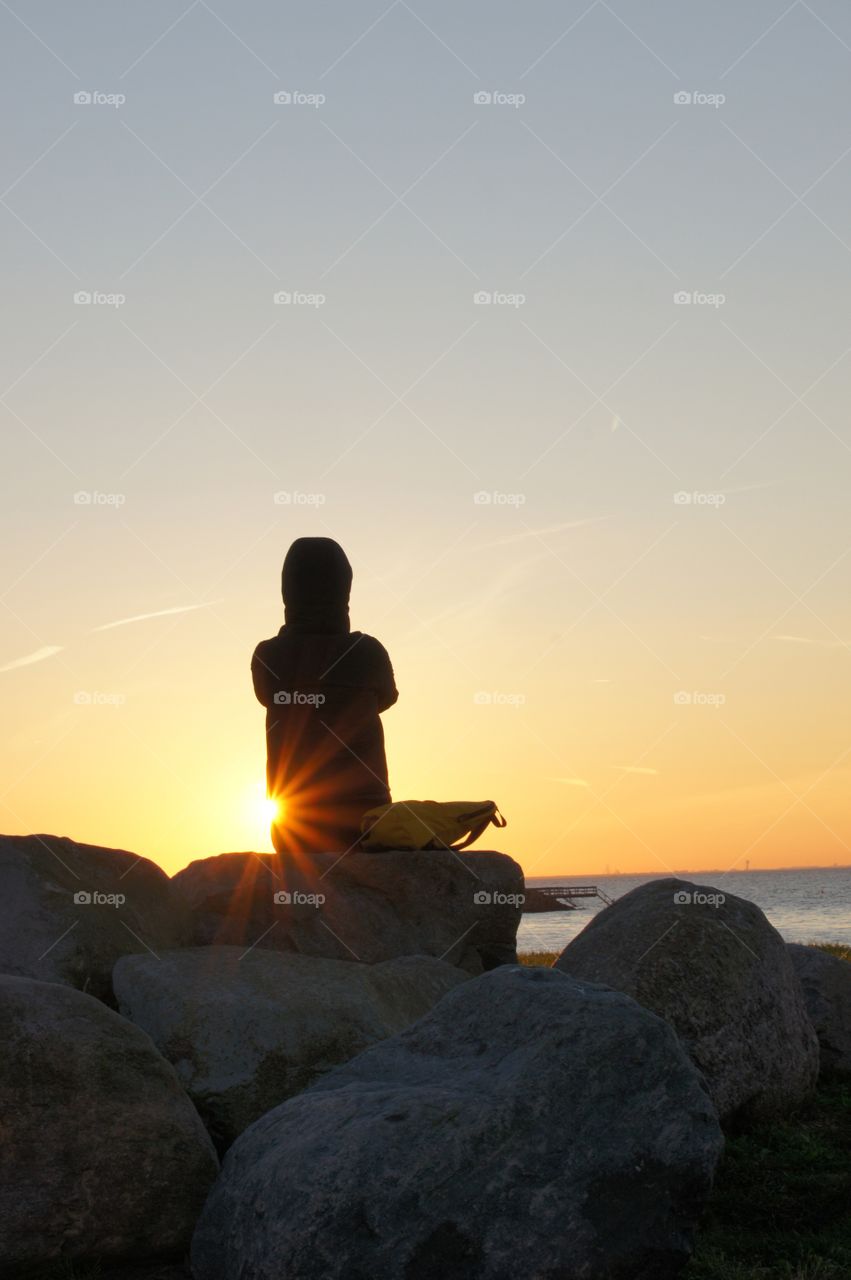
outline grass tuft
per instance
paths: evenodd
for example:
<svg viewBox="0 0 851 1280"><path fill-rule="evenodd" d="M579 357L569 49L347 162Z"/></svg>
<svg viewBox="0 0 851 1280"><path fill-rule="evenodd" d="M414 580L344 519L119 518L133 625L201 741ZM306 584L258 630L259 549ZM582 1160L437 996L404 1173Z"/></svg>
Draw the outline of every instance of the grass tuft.
<svg viewBox="0 0 851 1280"><path fill-rule="evenodd" d="M851 962L851 945L839 943L822 943L814 942L809 944L818 948L838 958Z"/></svg>
<svg viewBox="0 0 851 1280"><path fill-rule="evenodd" d="M551 967L561 952L536 951L531 952L519 953L518 960L520 964L531 966L540 966Z"/></svg>

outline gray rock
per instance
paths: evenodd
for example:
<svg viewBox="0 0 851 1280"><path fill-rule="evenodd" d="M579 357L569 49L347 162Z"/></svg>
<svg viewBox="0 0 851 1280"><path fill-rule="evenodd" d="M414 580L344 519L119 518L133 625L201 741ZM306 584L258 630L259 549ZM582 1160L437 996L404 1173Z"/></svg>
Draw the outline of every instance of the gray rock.
<svg viewBox="0 0 851 1280"><path fill-rule="evenodd" d="M173 1068L160 1055L146 1034L92 997L64 985L2 975L0 979L0 1128L0 1269L57 1259L128 1259L180 1255L188 1243L197 1214L216 1175L219 1161L199 1116L181 1088Z"/></svg>
<svg viewBox="0 0 851 1280"><path fill-rule="evenodd" d="M802 986L806 1008L819 1040L820 1056L820 1075L824 1077L851 1075L851 963L812 946L787 943L787 950Z"/></svg>
<svg viewBox="0 0 851 1280"><path fill-rule="evenodd" d="M462 970L430 957L407 957L370 965L255 949L221 946L164 953L158 960L148 955L127 956L116 965L114 984L120 1011L147 1032L175 1069L221 1151L247 1127L267 1111L313 1083L319 1076L376 1042L401 1031L422 1016L448 991L469 978Z"/></svg>
<svg viewBox="0 0 851 1280"><path fill-rule="evenodd" d="M723 1144L718 1119L703 1082L668 1025L619 993L576 981L553 970L502 967L457 987L411 1029L370 1049L260 1119L231 1148L193 1236L192 1258L195 1280L279 1280L283 1276L309 1280L505 1280L511 1277L667 1280L685 1263Z"/></svg>
<svg viewBox="0 0 851 1280"><path fill-rule="evenodd" d="M114 1005L110 975L117 959L125 954L181 945L186 938L187 912L165 873L152 862L127 851L80 844L64 837L34 835L26 836L0 836L0 973L66 983Z"/></svg>
<svg viewBox="0 0 851 1280"><path fill-rule="evenodd" d="M793 1108L813 1090L818 1070L818 1046L783 939L755 904L721 890L666 877L638 887L595 916L558 958L555 967L580 979L602 983L624 992L671 1023L703 1074L722 1119L740 1112L744 1116L770 1116Z"/></svg>
<svg viewBox="0 0 851 1280"><path fill-rule="evenodd" d="M522 911L523 875L519 865L503 853L434 851L421 852L353 853L343 858L333 853L301 856L297 871L273 855L232 853L193 862L174 877L173 884L194 915L194 946L228 943L245 947L260 944L265 948L370 963L410 954L431 955L478 974L501 963L516 963L516 933ZM321 910L275 900L287 894L323 895Z"/></svg>

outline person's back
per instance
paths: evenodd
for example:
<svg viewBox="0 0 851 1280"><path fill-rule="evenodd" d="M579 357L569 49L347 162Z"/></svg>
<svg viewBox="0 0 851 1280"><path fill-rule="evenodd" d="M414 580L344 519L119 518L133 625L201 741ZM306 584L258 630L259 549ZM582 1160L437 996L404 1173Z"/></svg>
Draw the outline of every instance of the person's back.
<svg viewBox="0 0 851 1280"><path fill-rule="evenodd" d="M257 645L252 661L252 675L257 699L266 707L267 793L280 802L281 814L271 829L277 852L346 850L356 841L364 811L390 800L381 713L398 699L390 659L382 645L371 636L349 630L348 604L353 572L341 547L329 538L296 539L286 556L282 577L286 622L277 635Z"/></svg>

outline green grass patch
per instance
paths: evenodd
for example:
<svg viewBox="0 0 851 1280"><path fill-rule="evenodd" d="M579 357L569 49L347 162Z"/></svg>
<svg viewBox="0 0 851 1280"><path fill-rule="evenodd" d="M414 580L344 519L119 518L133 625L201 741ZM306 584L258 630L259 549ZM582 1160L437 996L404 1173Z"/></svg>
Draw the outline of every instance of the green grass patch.
<svg viewBox="0 0 851 1280"><path fill-rule="evenodd" d="M849 1280L851 1271L851 1084L824 1085L796 1116L757 1125L748 1132L729 1138L694 1257L682 1274L684 1280Z"/></svg>

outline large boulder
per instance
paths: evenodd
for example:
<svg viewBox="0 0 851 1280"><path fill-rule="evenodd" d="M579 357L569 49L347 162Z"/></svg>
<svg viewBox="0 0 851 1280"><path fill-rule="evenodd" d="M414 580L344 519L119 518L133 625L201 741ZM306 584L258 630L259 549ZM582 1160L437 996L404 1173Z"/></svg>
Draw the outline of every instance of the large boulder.
<svg viewBox="0 0 851 1280"><path fill-rule="evenodd" d="M300 855L297 866L272 855L232 853L195 861L174 876L173 886L194 914L192 942L197 946L228 943L245 947L260 943L264 948L371 963L409 954L430 955L478 974L501 963L516 963L516 934L522 910L524 886L522 869L509 856L495 852L437 851ZM323 900L318 911L311 902L317 896Z"/></svg>
<svg viewBox="0 0 851 1280"><path fill-rule="evenodd" d="M605 984L627 994L671 1023L703 1074L722 1118L773 1115L794 1107L811 1092L818 1074L818 1045L784 941L755 904L714 888L672 878L661 878L638 887L595 916L558 958L555 967L577 978Z"/></svg>
<svg viewBox="0 0 851 1280"><path fill-rule="evenodd" d="M185 939L188 914L179 897L173 893L168 876L152 862L128 851L77 843L65 837L32 835L28 836L0 836L0 973L68 984L113 1004L111 975L115 962L124 954L153 951L181 945Z"/></svg>
<svg viewBox="0 0 851 1280"><path fill-rule="evenodd" d="M114 983L120 1011L146 1031L175 1069L221 1151L265 1112L307 1087L325 1072L374 1043L399 1032L425 1014L448 991L469 978L461 969L430 957L406 957L373 965L261 950L222 946L164 953L159 959L144 955L124 957L115 968Z"/></svg>
<svg viewBox="0 0 851 1280"><path fill-rule="evenodd" d="M64 985L2 975L0 981L0 1128L0 1269L57 1259L139 1259L180 1254L188 1244L196 1218L218 1169L215 1151L197 1113L183 1091L173 1068L162 1058L146 1034L95 999Z"/></svg>
<svg viewBox="0 0 851 1280"><path fill-rule="evenodd" d="M231 1148L193 1236L192 1258L195 1280L279 1280L284 1275L306 1280L434 1280L506 1280L510 1277L581 1277L585 1280L667 1280L684 1264L723 1144L717 1116L703 1082L668 1025L619 993L573 980L552 970L512 966L498 969L457 987L407 1032L376 1045L256 1122Z"/></svg>
<svg viewBox="0 0 851 1280"><path fill-rule="evenodd" d="M820 1054L820 1074L825 1077L836 1076L851 1076L851 964L814 946L787 944L787 950L802 987L806 1008L818 1038Z"/></svg>

